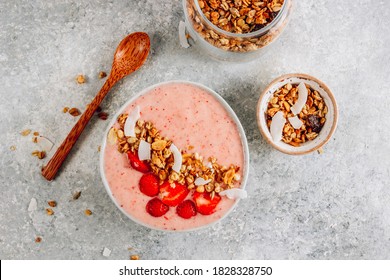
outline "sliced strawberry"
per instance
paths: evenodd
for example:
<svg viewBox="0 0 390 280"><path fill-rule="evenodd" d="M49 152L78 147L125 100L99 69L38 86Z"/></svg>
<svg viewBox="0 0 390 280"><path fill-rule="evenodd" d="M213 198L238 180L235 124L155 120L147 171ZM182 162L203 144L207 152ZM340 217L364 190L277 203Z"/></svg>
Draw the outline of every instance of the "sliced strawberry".
<svg viewBox="0 0 390 280"><path fill-rule="evenodd" d="M141 161L138 157L138 156L137 152L132 153L134 152L129 151L127 154L130 164L134 169L143 173L146 173L150 171L150 167L149 166L145 161Z"/></svg>
<svg viewBox="0 0 390 280"><path fill-rule="evenodd" d="M160 217L164 215L164 214L168 212L169 208L168 206L164 204L161 200L157 198L153 198L148 202L146 206L146 210L151 216L156 217Z"/></svg>
<svg viewBox="0 0 390 280"><path fill-rule="evenodd" d="M193 199L196 205L197 211L203 215L209 215L215 212L215 210L217 206L221 199L221 198L217 193L212 200L209 193L201 193L195 192L193 196Z"/></svg>
<svg viewBox="0 0 390 280"><path fill-rule="evenodd" d="M164 182L160 187L160 193L163 203L164 203L169 206L176 206L185 199L189 192L189 191L185 185L182 185L178 183L174 183Z"/></svg>
<svg viewBox="0 0 390 280"><path fill-rule="evenodd" d="M196 207L194 202L190 200L186 200L182 202L177 206L176 211L179 216L185 219L189 219L197 214Z"/></svg>
<svg viewBox="0 0 390 280"><path fill-rule="evenodd" d="M146 174L144 174L141 178L139 182L139 187L141 192L146 195L151 197L156 196L159 192L159 180L154 174L150 173Z"/></svg>

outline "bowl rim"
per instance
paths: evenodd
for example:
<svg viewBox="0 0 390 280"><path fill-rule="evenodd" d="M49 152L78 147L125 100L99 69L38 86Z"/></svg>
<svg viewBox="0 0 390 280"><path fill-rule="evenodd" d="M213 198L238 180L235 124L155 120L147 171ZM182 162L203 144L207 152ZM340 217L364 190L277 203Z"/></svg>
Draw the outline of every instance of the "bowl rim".
<svg viewBox="0 0 390 280"><path fill-rule="evenodd" d="M243 149L244 162L243 175L241 181L240 188L245 190L249 175L249 148L246 135L241 123L234 111L221 95L210 88L202 84L190 81L182 80L171 80L163 82L157 83L147 87L138 92L127 100L116 112L111 119L106 128L103 137L99 159L99 169L102 181L105 187L107 193L118 209L127 217L132 221L147 228L164 232L190 232L199 230L210 227L215 224L220 222L230 214L236 207L240 200L238 197L234 203L226 213L219 219L213 222L194 228L179 230L164 229L152 226L134 218L121 207L113 196L112 192L105 175L104 168L104 153L107 143L107 136L109 131L116 121L119 115L134 101L141 96L160 86L172 84L185 84L195 86L204 90L216 99L224 108L235 123L237 127Z"/></svg>
<svg viewBox="0 0 390 280"><path fill-rule="evenodd" d="M272 81L261 93L258 101L256 113L257 117L257 124L260 131L262 135L269 144L276 149L286 154L293 155L302 155L311 153L319 149L329 142L336 129L338 121L338 106L335 98L333 93L325 83L318 79L310 75L302 73L293 73L280 76ZM310 149L301 151L287 150L281 147L274 142L265 131L263 126L261 124L261 119L265 118L264 113L261 109L261 105L266 95L270 90L276 83L281 82L290 78L300 78L313 81L317 83L328 95L332 105L334 109L334 113L332 126L328 134L323 141L314 147Z"/></svg>

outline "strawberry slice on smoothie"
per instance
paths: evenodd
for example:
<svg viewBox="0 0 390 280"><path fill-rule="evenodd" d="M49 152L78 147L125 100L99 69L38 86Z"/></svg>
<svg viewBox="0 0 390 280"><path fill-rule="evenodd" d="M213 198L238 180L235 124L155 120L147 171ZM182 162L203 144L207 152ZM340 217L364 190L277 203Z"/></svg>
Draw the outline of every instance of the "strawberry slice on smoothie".
<svg viewBox="0 0 390 280"><path fill-rule="evenodd" d="M141 192L146 195L152 197L158 195L159 191L159 179L154 174L150 173L146 174L144 174L141 178L139 182L139 187Z"/></svg>
<svg viewBox="0 0 390 280"><path fill-rule="evenodd" d="M194 202L190 200L186 200L182 202L177 206L176 211L179 216L185 219L189 219L197 214L197 212L196 207Z"/></svg>
<svg viewBox="0 0 390 280"><path fill-rule="evenodd" d="M132 166L132 168L138 171L143 173L147 173L150 171L150 167L149 166L145 161L141 161L138 156L137 152L132 153L134 152L129 151L128 153L127 151L127 156L131 166Z"/></svg>
<svg viewBox="0 0 390 280"><path fill-rule="evenodd" d="M221 197L217 194L216 193L212 199L210 195L210 194L205 192L203 193L195 192L193 196L193 199L195 203L198 212L203 215L209 215L214 213L218 204L221 200Z"/></svg>
<svg viewBox="0 0 390 280"><path fill-rule="evenodd" d="M167 213L169 209L169 206L165 205L161 200L157 198L153 198L148 202L146 206L146 210L151 216L156 217L160 217Z"/></svg>
<svg viewBox="0 0 390 280"><path fill-rule="evenodd" d="M189 192L188 188L184 185L174 182L175 183L164 182L160 187L160 193L161 199L163 203L169 206L176 206L184 200L187 196Z"/></svg>

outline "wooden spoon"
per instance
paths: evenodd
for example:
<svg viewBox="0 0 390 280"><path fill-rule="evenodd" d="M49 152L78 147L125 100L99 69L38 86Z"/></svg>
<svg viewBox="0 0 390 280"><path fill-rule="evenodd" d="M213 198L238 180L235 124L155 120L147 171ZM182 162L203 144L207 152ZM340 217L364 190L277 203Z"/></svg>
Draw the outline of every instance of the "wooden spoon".
<svg viewBox="0 0 390 280"><path fill-rule="evenodd" d="M150 40L148 34L141 32L137 32L129 35L122 40L116 49L110 74L102 88L87 108L61 145L45 167L42 170L42 174L46 179L50 181L54 179L59 169L89 121L102 101L109 91L119 80L135 71L143 65L149 53L150 47Z"/></svg>

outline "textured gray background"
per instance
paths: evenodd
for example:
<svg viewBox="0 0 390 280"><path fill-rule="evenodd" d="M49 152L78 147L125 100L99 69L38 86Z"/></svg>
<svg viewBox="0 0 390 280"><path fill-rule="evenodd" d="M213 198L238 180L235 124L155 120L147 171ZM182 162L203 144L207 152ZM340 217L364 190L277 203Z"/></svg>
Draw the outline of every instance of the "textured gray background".
<svg viewBox="0 0 390 280"><path fill-rule="evenodd" d="M259 61L238 65L213 61L194 49L181 49L177 37L178 22L184 18L180 0L111 1L58 1L17 1L5 0L0 2L0 76L1 146L0 259L105 259L101 252L105 247L113 251L108 259L128 259L130 254L136 254L145 259L390 259L390 163L389 102L390 50L390 1L347 0L341 1L300 0L284 34ZM164 233L147 229L132 222L117 210L104 189L98 170L98 151L107 123L95 118L88 127L56 180L50 184L41 178L40 168L48 159L41 161L29 154L35 149L30 137L21 137L20 131L29 128L55 141L57 147L77 120L61 111L64 106L84 108L104 83L96 77L99 70L109 71L113 52L119 41L127 34L139 30L148 32L152 41L152 52L146 64L138 72L122 81L104 102L103 109L112 114L129 98L144 88L155 83L175 79L191 80L205 84L220 93L237 113L247 133L251 156L250 177L247 187L250 199L242 201L229 217L211 228L191 233ZM293 158L273 150L261 137L255 121L255 107L261 90L278 75L302 71L322 79L335 93L340 109L339 126L323 155L317 153ZM53 216L45 215L46 201L54 199L59 203ZM80 86L73 80L80 72L88 76L88 83ZM38 201L38 209L30 214L27 210L31 197ZM81 199L71 202L72 192L82 190ZM94 214L88 218L83 212L88 207ZM42 236L42 243L34 243L35 236ZM16 151L10 151L10 145L16 145Z"/></svg>

